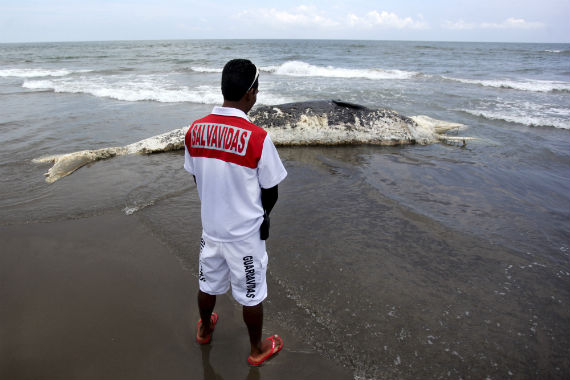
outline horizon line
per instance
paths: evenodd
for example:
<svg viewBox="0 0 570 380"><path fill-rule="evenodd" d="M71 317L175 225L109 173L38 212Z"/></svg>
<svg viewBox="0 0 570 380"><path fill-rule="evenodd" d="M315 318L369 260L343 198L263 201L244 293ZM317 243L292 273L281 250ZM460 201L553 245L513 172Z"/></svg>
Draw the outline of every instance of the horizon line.
<svg viewBox="0 0 570 380"><path fill-rule="evenodd" d="M164 41L206 41L210 40L223 41L238 41L242 40L253 41L282 41L287 40L310 41L356 41L379 42L432 42L455 43L492 43L515 44L570 44L570 40L563 42L551 42L511 41L487 41L465 40L429 40L385 39L365 39L343 38L166 38L160 39L122 39L110 40L100 39L86 40L47 40L43 41L39 40L33 41L0 41L0 44L13 44L68 43L109 42L141 42Z"/></svg>

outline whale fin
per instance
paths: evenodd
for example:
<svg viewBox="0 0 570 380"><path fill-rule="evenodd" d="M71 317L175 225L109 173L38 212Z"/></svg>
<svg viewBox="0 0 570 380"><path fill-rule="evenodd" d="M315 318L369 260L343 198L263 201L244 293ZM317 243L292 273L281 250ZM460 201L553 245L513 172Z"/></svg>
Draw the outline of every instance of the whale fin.
<svg viewBox="0 0 570 380"><path fill-rule="evenodd" d="M349 108L356 110L368 110L368 108L364 106L352 103L342 101L338 100L331 100L333 101L331 102L340 107Z"/></svg>

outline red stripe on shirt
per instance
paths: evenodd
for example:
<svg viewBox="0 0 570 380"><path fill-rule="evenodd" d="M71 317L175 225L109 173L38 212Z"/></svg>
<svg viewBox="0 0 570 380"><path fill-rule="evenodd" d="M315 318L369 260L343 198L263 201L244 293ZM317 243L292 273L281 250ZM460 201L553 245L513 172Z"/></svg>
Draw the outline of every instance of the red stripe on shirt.
<svg viewBox="0 0 570 380"><path fill-rule="evenodd" d="M204 157L217 159L254 169L257 165L262 153L263 145L267 132L254 124L240 117L211 114L203 118L195 121L191 126L185 136L185 144L191 157Z"/></svg>

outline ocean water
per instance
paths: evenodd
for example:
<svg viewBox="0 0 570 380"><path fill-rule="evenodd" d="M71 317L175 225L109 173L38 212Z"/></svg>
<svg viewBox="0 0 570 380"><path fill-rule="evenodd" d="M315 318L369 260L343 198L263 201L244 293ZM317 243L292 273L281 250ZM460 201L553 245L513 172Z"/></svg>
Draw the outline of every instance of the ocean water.
<svg viewBox="0 0 570 380"><path fill-rule="evenodd" d="M221 70L227 59L246 57L261 67L259 105L323 99L339 99L375 108L391 108L406 116L422 115L466 125L455 135L476 138L463 147L441 144L398 146L279 147L279 152L290 174L281 186L268 247L270 259L268 320L292 329L323 354L353 369L356 378L569 378L570 341L570 46L566 44L530 44L364 41L257 40L96 42L21 44L0 44L0 162L1 184L0 213L2 225L80 218L118 210L144 222L167 243L191 273L195 273L200 230L188 228L188 219L199 219L199 202L193 183L182 167L182 152L124 156L93 163L50 185L42 176L50 166L33 163L33 158L82 150L124 145L187 125L222 102L219 86Z"/></svg>

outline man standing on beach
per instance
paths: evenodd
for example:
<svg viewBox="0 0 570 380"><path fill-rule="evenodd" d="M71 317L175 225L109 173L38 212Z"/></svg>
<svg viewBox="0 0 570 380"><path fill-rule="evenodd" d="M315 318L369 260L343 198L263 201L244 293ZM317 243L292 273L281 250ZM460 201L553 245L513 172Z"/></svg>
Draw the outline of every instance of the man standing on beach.
<svg viewBox="0 0 570 380"><path fill-rule="evenodd" d="M214 107L211 114L194 122L185 136L185 169L194 176L201 202L201 217L203 229L199 265L199 283L198 304L201 318L198 323L196 340L202 345L210 342L218 317L213 311L217 295L226 293L231 285L233 297L243 306L243 319L248 329L251 347L248 363L258 366L283 348L283 340L275 334L262 341L263 306L262 301L267 297L266 270L268 260L265 245L269 232L269 214L277 200L279 183L286 177L287 173L267 132L250 122L247 115L257 100L259 71L249 60L236 59L228 62L223 69L221 86L224 102L222 107Z"/></svg>

